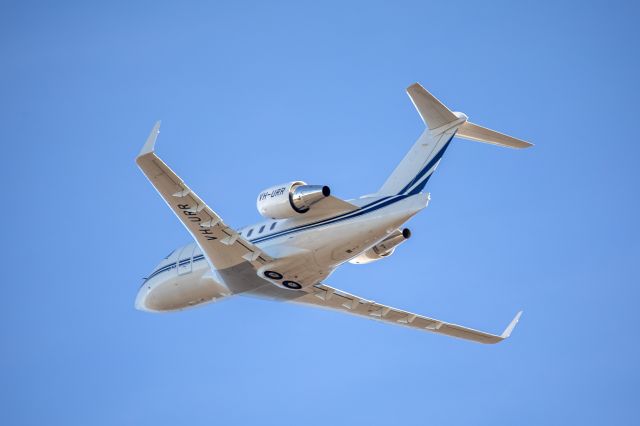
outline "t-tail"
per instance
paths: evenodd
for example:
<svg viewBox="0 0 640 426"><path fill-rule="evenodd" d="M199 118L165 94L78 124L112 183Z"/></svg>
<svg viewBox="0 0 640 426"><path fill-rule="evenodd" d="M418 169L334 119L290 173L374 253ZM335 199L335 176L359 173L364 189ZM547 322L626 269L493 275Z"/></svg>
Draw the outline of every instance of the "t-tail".
<svg viewBox="0 0 640 426"><path fill-rule="evenodd" d="M458 112L453 112L419 84L415 83L407 88L407 92L427 128L386 181L377 193L384 195L413 195L421 192L436 169L443 155L454 136L465 139L518 149L532 147L530 143L524 141L469 122L465 114Z"/></svg>

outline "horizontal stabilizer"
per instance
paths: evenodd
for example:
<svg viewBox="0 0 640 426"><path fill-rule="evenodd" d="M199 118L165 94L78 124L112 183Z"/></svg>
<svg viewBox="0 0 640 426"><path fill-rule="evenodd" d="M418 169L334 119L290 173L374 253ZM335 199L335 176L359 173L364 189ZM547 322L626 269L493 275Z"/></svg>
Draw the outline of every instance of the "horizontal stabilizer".
<svg viewBox="0 0 640 426"><path fill-rule="evenodd" d="M505 147L520 149L532 147L533 144L481 126L472 123L467 121L458 127L456 136L465 139L487 143Z"/></svg>
<svg viewBox="0 0 640 426"><path fill-rule="evenodd" d="M406 89L408 94L426 126L431 130L433 130L452 122L458 120L458 117L443 104L434 96L418 83L415 83Z"/></svg>

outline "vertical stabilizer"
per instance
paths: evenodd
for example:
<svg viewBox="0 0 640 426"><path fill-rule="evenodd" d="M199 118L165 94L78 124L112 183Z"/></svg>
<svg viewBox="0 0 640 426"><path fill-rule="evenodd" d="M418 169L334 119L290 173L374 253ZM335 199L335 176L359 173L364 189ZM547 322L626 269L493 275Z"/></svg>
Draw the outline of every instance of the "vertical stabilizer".
<svg viewBox="0 0 640 426"><path fill-rule="evenodd" d="M437 167L441 158L452 139L457 127L466 120L466 116L452 112L419 84L415 83L407 88L407 92L427 128L386 181L378 193L385 195L404 195L417 194L422 190Z"/></svg>

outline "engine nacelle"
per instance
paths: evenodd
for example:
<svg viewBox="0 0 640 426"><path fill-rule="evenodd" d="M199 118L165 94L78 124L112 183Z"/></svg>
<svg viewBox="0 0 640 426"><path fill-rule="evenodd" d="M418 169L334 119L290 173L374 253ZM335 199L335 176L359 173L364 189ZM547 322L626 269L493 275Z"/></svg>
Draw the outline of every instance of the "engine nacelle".
<svg viewBox="0 0 640 426"><path fill-rule="evenodd" d="M312 205L330 195L330 189L328 186L316 185L309 185L300 181L295 181L286 184L278 185L269 188L261 192L258 197L256 203L259 213L263 216L268 218L279 219L289 218L309 211Z"/></svg>
<svg viewBox="0 0 640 426"><path fill-rule="evenodd" d="M402 230L398 229L392 233L384 240L351 260L350 263L355 264L365 264L382 259L382 258L390 256L394 251L396 247L407 240L411 236L411 232L407 227Z"/></svg>

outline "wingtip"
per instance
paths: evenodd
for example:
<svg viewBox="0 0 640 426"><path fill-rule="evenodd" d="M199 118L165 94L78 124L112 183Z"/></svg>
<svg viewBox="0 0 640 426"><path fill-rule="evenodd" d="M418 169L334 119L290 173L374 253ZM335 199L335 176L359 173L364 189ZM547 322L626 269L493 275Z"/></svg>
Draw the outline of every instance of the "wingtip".
<svg viewBox="0 0 640 426"><path fill-rule="evenodd" d="M161 120L156 122L147 139L138 156L138 157L154 152L156 140L160 131Z"/></svg>
<svg viewBox="0 0 640 426"><path fill-rule="evenodd" d="M522 143L518 146L514 146L514 148L519 149L527 149L532 147L536 145L526 141L519 140L520 143Z"/></svg>
<svg viewBox="0 0 640 426"><path fill-rule="evenodd" d="M409 93L413 90L424 90L424 88L420 83L416 82L414 82L414 83L408 86L405 90Z"/></svg>
<svg viewBox="0 0 640 426"><path fill-rule="evenodd" d="M501 336L502 339L505 339L509 337L518 323L523 311L519 311L504 331Z"/></svg>

